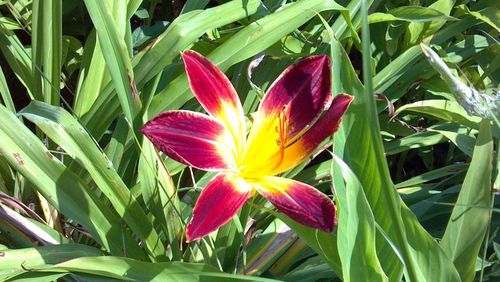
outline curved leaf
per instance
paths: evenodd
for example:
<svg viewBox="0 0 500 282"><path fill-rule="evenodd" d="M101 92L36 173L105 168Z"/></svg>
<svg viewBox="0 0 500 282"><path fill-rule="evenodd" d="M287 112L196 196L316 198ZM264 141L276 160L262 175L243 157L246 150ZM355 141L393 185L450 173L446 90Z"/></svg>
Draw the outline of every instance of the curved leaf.
<svg viewBox="0 0 500 282"><path fill-rule="evenodd" d="M133 257L143 258L144 254L138 247L129 232L122 230L120 220L112 210L97 199L94 192L90 190L76 174L71 171L60 161L51 154L40 140L13 114L0 104L0 151L2 155L16 171L20 172L28 180L35 185L36 189L58 210L87 229L102 246L114 254L122 254L126 247L126 253Z"/></svg>
<svg viewBox="0 0 500 282"><path fill-rule="evenodd" d="M157 233L153 227L152 223L148 218L136 199L132 196L128 188L112 166L111 162L104 154L85 130L71 115L62 108L48 105L40 102L34 101L20 112L21 115L34 123L50 138L64 149L68 153L83 163L84 166L103 193L107 196L117 212L137 235L140 239L144 241L148 250L154 257L164 255L165 251Z"/></svg>
<svg viewBox="0 0 500 282"><path fill-rule="evenodd" d="M476 260L490 220L490 209L492 181L491 183L493 163L493 142L490 129L490 122L484 119L481 123L479 133L474 150L471 162L463 183L444 235L440 244L448 255L453 261L463 281L472 281L475 275Z"/></svg>
<svg viewBox="0 0 500 282"><path fill-rule="evenodd" d="M122 257L101 256L99 257L83 257L74 259L54 265L47 264L43 266L33 267L30 271L57 272L78 273L95 275L101 278L109 278L121 280L146 281L216 281L259 281L268 282L276 280L249 276L237 275L222 273L215 268L205 264L201 264L178 262L149 263Z"/></svg>
<svg viewBox="0 0 500 282"><path fill-rule="evenodd" d="M375 244L375 221L361 184L355 175L345 163L338 156L333 155L333 170L339 170L344 179L346 185L339 185L335 186L339 211L339 215L337 235L337 244L342 265L343 273L343 281L389 281L382 269L378 259Z"/></svg>

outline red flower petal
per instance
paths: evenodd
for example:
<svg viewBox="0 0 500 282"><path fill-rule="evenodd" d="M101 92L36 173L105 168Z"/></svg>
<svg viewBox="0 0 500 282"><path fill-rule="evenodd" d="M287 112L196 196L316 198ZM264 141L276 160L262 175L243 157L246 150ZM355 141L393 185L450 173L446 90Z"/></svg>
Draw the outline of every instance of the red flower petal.
<svg viewBox="0 0 500 282"><path fill-rule="evenodd" d="M147 136L156 147L170 157L180 162L193 167L204 170L221 170L235 167L233 153L234 149L230 135L223 125L211 117L198 113L187 111L168 111L159 115L145 125L140 131Z"/></svg>
<svg viewBox="0 0 500 282"><path fill-rule="evenodd" d="M186 234L186 238L188 242L198 239L207 235L226 223L240 210L243 205L252 195L252 187L241 178L234 175L221 173L212 179L202 191L194 207L192 220L187 227Z"/></svg>
<svg viewBox="0 0 500 282"><path fill-rule="evenodd" d="M347 110L354 97L346 94L340 94L335 96L328 111L308 130L295 142L286 148L282 154L276 154L273 158L281 160L281 164L272 172L272 176L288 170L304 160L312 153L321 142L336 132L343 116Z"/></svg>
<svg viewBox="0 0 500 282"><path fill-rule="evenodd" d="M270 201L278 210L294 220L304 225L321 230L325 232L331 232L336 224L335 206L331 199L313 187L303 183L289 179L277 177L264 177L262 181L254 185L255 189L264 197Z"/></svg>
<svg viewBox="0 0 500 282"><path fill-rule="evenodd" d="M196 52L192 51L185 51L182 55L191 89L199 102L209 114L220 121L229 129L234 139L235 144L242 147L246 136L245 130L245 122L243 110L238 96L228 78L213 64L204 57Z"/></svg>
<svg viewBox="0 0 500 282"><path fill-rule="evenodd" d="M288 140L292 139L307 126L313 123L313 122L329 104L331 100L331 62L328 56L322 55L309 57L290 66L283 72L271 86L259 107L259 112L267 116L284 111L284 117L288 123L287 128L287 134Z"/></svg>

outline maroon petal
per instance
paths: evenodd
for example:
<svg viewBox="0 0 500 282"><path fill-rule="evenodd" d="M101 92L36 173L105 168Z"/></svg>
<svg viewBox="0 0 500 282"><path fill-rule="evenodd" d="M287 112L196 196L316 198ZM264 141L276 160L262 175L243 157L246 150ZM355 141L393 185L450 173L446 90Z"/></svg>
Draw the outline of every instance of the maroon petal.
<svg viewBox="0 0 500 282"><path fill-rule="evenodd" d="M272 85L265 96L259 108L259 112L265 116L272 116L283 111L287 124L287 139L291 140L300 132L314 121L330 103L331 99L331 62L328 56L322 55L309 57L290 66L282 73Z"/></svg>
<svg viewBox="0 0 500 282"><path fill-rule="evenodd" d="M170 157L182 163L199 169L213 171L234 168L234 146L229 133L221 123L211 117L198 113L187 111L168 111L159 115L145 125L140 131L147 136L156 147Z"/></svg>
<svg viewBox="0 0 500 282"><path fill-rule="evenodd" d="M254 116L254 122L247 141L247 145L243 159L245 163L255 163L254 167L248 168L248 171L276 169L282 159L272 157L277 154L282 155L283 148L293 143L319 118L321 114L330 104L332 100L331 93L331 64L328 56L312 56L292 65L284 71L272 85L263 99L257 112ZM262 150L263 139L266 141L266 150Z"/></svg>
<svg viewBox="0 0 500 282"><path fill-rule="evenodd" d="M266 177L261 181L254 185L255 189L264 197L272 203L278 210L294 220L304 225L321 230L325 232L331 232L336 224L335 210L335 206L331 199L313 187L303 183L289 179L277 177Z"/></svg>
<svg viewBox="0 0 500 282"><path fill-rule="evenodd" d="M240 210L243 205L252 195L252 187L241 178L234 175L221 173L211 180L202 191L194 207L192 220L187 227L186 234L186 238L188 242L198 239L207 235L226 223Z"/></svg>
<svg viewBox="0 0 500 282"><path fill-rule="evenodd" d="M340 94L335 96L328 111L308 130L297 140L292 144L284 149L283 155L277 154L272 158L281 160L281 164L271 173L274 175L281 173L295 166L307 158L319 145L323 141L337 131L342 118L346 112L354 97L346 94Z"/></svg>

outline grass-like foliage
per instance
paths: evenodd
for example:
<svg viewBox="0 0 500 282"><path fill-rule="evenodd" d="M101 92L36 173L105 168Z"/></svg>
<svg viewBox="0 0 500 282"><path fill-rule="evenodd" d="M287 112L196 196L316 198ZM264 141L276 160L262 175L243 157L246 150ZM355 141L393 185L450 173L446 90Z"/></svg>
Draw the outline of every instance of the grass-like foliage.
<svg viewBox="0 0 500 282"><path fill-rule="evenodd" d="M104 280L151 281L275 281L498 281L500 277L500 239L498 155L500 132L500 6L498 0L467 1L437 0L394 1L344 0L243 0L221 1L193 0L0 0L0 281L100 281ZM213 130L203 124L237 137L234 167L214 164L223 173L233 169L231 178L224 179L213 170L213 155L199 155L204 149L193 144L225 151L226 138L200 140L196 132ZM307 108L320 102L304 99L290 108L268 98L268 93L318 97L333 105L312 115ZM282 71L313 54L314 70L283 78ZM206 106L224 95L241 104L234 115ZM196 116L199 123L183 119L160 120L161 128L143 126L166 110L177 117ZM343 112L327 126L329 114L343 98L346 111L334 136L330 136ZM287 148L304 146L306 136L317 143L305 155L295 156ZM311 118L294 132L298 112ZM228 193L206 196L219 185ZM192 135L183 132L186 123L194 130ZM297 161L290 166L279 166L291 158ZM196 164L188 156L196 151ZM232 83L235 95L228 95Z"/></svg>

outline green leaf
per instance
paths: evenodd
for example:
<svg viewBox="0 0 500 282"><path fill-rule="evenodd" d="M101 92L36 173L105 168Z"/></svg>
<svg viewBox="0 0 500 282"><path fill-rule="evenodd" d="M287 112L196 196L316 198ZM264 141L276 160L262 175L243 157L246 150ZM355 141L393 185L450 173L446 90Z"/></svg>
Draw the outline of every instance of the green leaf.
<svg viewBox="0 0 500 282"><path fill-rule="evenodd" d="M286 251L297 240L297 236L282 220L276 219L261 232L261 236L253 239L246 250L246 263L243 267L244 273L259 276L269 270L271 266L276 264L278 259L283 256ZM224 228L218 231L217 236L221 243L227 241L228 229Z"/></svg>
<svg viewBox="0 0 500 282"><path fill-rule="evenodd" d="M426 172L420 175L411 178L405 181L396 184L396 188L401 189L401 188L414 186L425 183L441 178L457 174L465 170L469 166L466 164L451 164L453 165L446 166L441 168Z"/></svg>
<svg viewBox="0 0 500 282"><path fill-rule="evenodd" d="M207 56L209 60L219 67L223 72L231 66L255 55L277 42L284 36L292 32L313 17L319 12L326 10L343 10L346 9L331 0L303 0L288 4L276 12L254 22L233 35L229 39ZM165 110L170 109L178 109L192 97L189 91L189 86L186 74L183 74L174 80L162 91L156 95L153 99L150 110L150 118ZM175 99L163 99L169 93L176 93Z"/></svg>
<svg viewBox="0 0 500 282"><path fill-rule="evenodd" d="M373 117L368 118L365 104L370 102L367 97L363 95L364 88L357 76L343 48L338 41L332 41L333 80L338 82L333 84L334 94L347 93L355 96L354 100L342 121L341 126L335 136L334 152L337 156L341 156L355 174L361 183L367 199L370 204L375 220L391 238L398 236L397 232L401 231L392 230L397 222L398 213L389 209L387 203L391 201L394 204L398 202L388 197L393 197L389 191L392 182L387 174L381 169L384 159L377 159L378 154L374 152L372 138L380 138L371 127L378 128L378 122L374 124L370 122ZM390 244L381 236L376 236L377 255L384 272L390 281L401 279L403 268L400 260L393 250ZM384 205L380 202L374 202L375 197L381 197L385 198ZM343 185L337 176L334 180L335 186Z"/></svg>
<svg viewBox="0 0 500 282"><path fill-rule="evenodd" d="M62 54L62 15L61 6L62 4L60 0L33 0L32 41L32 57L33 83L36 91L43 93L44 101L50 104L59 105L60 101L60 88L61 76Z"/></svg>
<svg viewBox="0 0 500 282"><path fill-rule="evenodd" d="M183 219L179 210L179 200L175 186L169 174L165 169L162 161L153 145L147 138L143 138L142 143L142 150L139 159L137 171L137 181L141 184L142 196L144 201L155 218L156 223L163 228L168 242L171 243L171 247L173 254L173 258L180 259L181 255L179 249L179 245L178 241L181 237L182 223Z"/></svg>
<svg viewBox="0 0 500 282"><path fill-rule="evenodd" d="M335 278L336 274L329 266L328 264L324 263L320 257L316 256L308 259L298 266L291 271L286 273L283 278L284 281L293 282L310 282L331 280L331 279Z"/></svg>
<svg viewBox="0 0 500 282"><path fill-rule="evenodd" d="M420 44L423 52L431 65L441 76L448 86L448 87L458 103L462 106L469 115L482 117L488 119L494 119L495 117L500 115L500 111L498 108L500 105L500 99L496 99L484 93L478 92L473 86L469 86L461 81L459 78L452 74L452 72L441 58L430 48L424 44Z"/></svg>
<svg viewBox="0 0 500 282"><path fill-rule="evenodd" d="M117 212L141 240L143 240L149 253L154 257L162 256L165 252L157 233L154 229L152 223L148 218L136 199L132 196L129 190L112 166L111 162L99 148L81 125L70 114L60 107L56 107L40 102L34 101L20 112L21 115L35 124L50 138L64 149L69 154L80 161L87 170L97 185L110 201Z"/></svg>
<svg viewBox="0 0 500 282"><path fill-rule="evenodd" d="M475 140L473 137L469 136L470 132L470 128L461 125L449 123L438 123L429 127L424 131L419 131L409 135L391 140L384 144L385 151L387 155L393 155L413 149L422 148L442 143L448 140L452 141L456 145L465 153L468 155L472 155L472 147L474 146Z"/></svg>
<svg viewBox="0 0 500 282"><path fill-rule="evenodd" d="M140 110L140 102L136 87L136 83L130 57L124 39L107 6L105 2L94 0L85 0L86 6L96 29L105 60L109 69L123 111L129 122L134 123Z"/></svg>
<svg viewBox="0 0 500 282"><path fill-rule="evenodd" d="M0 16L0 25L9 30L17 30L22 28L19 24L19 23L12 19L7 17Z"/></svg>
<svg viewBox="0 0 500 282"><path fill-rule="evenodd" d="M454 101L442 100L424 100L404 105L396 110L395 115L398 115L402 112L409 112L421 114L421 115L436 118L445 121L456 123L467 126L474 129L479 129L480 118L476 117L469 116L465 111L458 103Z"/></svg>
<svg viewBox="0 0 500 282"><path fill-rule="evenodd" d="M416 44L424 38L435 35L434 34L448 21L444 19L442 20L438 19L427 23L413 22L409 24L403 40L405 46L410 47ZM455 3L455 0L437 0L428 7L439 11L445 15L449 15Z"/></svg>
<svg viewBox="0 0 500 282"><path fill-rule="evenodd" d="M139 7L135 13L133 14L136 16L141 19L146 19L150 17L149 13L147 9L143 7Z"/></svg>
<svg viewBox="0 0 500 282"><path fill-rule="evenodd" d="M413 134L400 138L390 141L384 144L385 153L388 155L393 155L413 149L421 148L438 144L446 141L446 139L441 133L434 131L425 131L421 132L417 132Z"/></svg>
<svg viewBox="0 0 500 282"><path fill-rule="evenodd" d="M219 272L216 268L205 264L199 264L179 262L157 263L149 263L122 257L100 256L102 257L86 257L78 258L57 264L34 267L31 271L58 272L78 273L91 274L103 278L109 278L121 280L146 281L244 281L275 281L275 280L257 277L228 274Z"/></svg>
<svg viewBox="0 0 500 282"><path fill-rule="evenodd" d="M478 11L472 11L465 5L460 5L459 8L463 9L467 13L484 22L494 28L498 32L500 32L500 14L498 9L498 5L497 7L491 6Z"/></svg>
<svg viewBox="0 0 500 282"><path fill-rule="evenodd" d="M249 16L256 12L261 5L261 1L257 0L250 0L244 3L240 1L231 1L221 5L201 11L193 11L182 15L176 18L169 26L166 31L157 38L151 47L145 49L134 57L133 62L135 78L138 89L140 89L147 83L154 78L177 58L179 54L201 36L208 30L220 27ZM96 101L86 115L82 117L82 123L95 138L99 139L118 114L120 107L112 84L107 84L104 88Z"/></svg>
<svg viewBox="0 0 500 282"><path fill-rule="evenodd" d="M102 39L98 38L96 30L93 30L88 37L85 45L82 65L79 79L79 83L74 104L74 111L77 116L82 117L88 112L98 97L107 96L103 90L104 86L112 84L110 73L105 60L102 47L100 42ZM110 18L114 20L119 37L123 39L129 30L127 18L128 8L134 9L133 5L138 1L128 1L130 7L125 7L127 1L116 0L111 1L105 1L106 5L111 11ZM117 101L118 105L121 102Z"/></svg>
<svg viewBox="0 0 500 282"><path fill-rule="evenodd" d="M440 133L447 138L452 142L463 152L468 156L472 156L474 145L476 141L477 140L473 137L465 134L462 134L455 132L443 130L436 130L430 129L432 130Z"/></svg>
<svg viewBox="0 0 500 282"><path fill-rule="evenodd" d="M0 66L0 96L4 105L4 106L14 113L16 112L15 106L11 96L10 90L3 72L2 68Z"/></svg>
<svg viewBox="0 0 500 282"><path fill-rule="evenodd" d="M28 272L30 268L47 264L55 264L76 258L102 255L101 251L95 248L89 246L77 244L64 244L60 245L48 246L34 248L14 249L0 250L0 279L4 279L10 276L17 275Z"/></svg>
<svg viewBox="0 0 500 282"><path fill-rule="evenodd" d="M369 51L363 51L363 71L365 79L365 87L361 85L342 47L338 43L332 46L334 55L334 80L339 82L335 91L344 92L354 95L355 99L344 119L340 130L336 137L335 153L343 158L356 175L361 183L371 207L376 221L386 235L389 242L377 236L377 253L382 267L390 280L400 280L401 270L402 265L393 250L393 246L404 262L406 279L414 281L426 280L439 281L458 281L459 277L452 263L446 256L439 246L420 224L417 219L404 204L398 194L391 180L380 134L380 130L371 81L371 60ZM365 31L362 35L363 50L370 50L367 18L362 16ZM367 13L365 6L362 12ZM339 138L343 135L345 139Z"/></svg>
<svg viewBox="0 0 500 282"><path fill-rule="evenodd" d="M114 254L121 254L125 251L131 257L144 258L143 253L137 246L129 232L121 229L120 219L105 205L97 199L94 192L89 189L78 176L68 169L64 164L51 154L39 139L13 114L0 104L0 141L0 152L9 163L13 169L20 173L46 198L49 203L66 216L73 219L87 229L97 241Z"/></svg>
<svg viewBox="0 0 500 282"><path fill-rule="evenodd" d="M8 277L12 279L7 279L8 281L27 282L49 281L58 281L58 279L67 275L66 273L43 273L29 272L25 272L17 275L13 275L10 277Z"/></svg>
<svg viewBox="0 0 500 282"><path fill-rule="evenodd" d="M463 183L457 200L442 240L441 245L447 254L453 261L460 274L463 281L472 281L474 277L476 260L490 220L491 183L493 155L493 143L490 128L490 122L484 119L481 123L479 133L471 162Z"/></svg>
<svg viewBox="0 0 500 282"><path fill-rule="evenodd" d="M80 70L83 48L80 40L72 36L62 36L62 49L63 67L65 71L65 77L71 77L75 72Z"/></svg>
<svg viewBox="0 0 500 282"><path fill-rule="evenodd" d="M19 231L15 233L20 233L30 238L33 243L52 244L60 244L60 238L62 235L56 231L50 228L46 225L40 222L23 216L9 207L0 202L0 213L1 217L7 221L9 225L11 225ZM50 229L50 232L45 231ZM13 234L9 234L10 236L15 235Z"/></svg>
<svg viewBox="0 0 500 282"><path fill-rule="evenodd" d="M342 265L343 281L388 281L387 277L383 271L377 257L375 242L375 221L368 202L358 179L346 164L337 156L333 155L334 159L333 164L333 170L338 170L342 175L346 185L339 185L335 186L337 198L338 213L337 244L340 258Z"/></svg>
<svg viewBox="0 0 500 282"><path fill-rule="evenodd" d="M274 215L282 221L286 223L296 234L325 261L335 272L339 277L342 277L342 267L339 255L337 244L337 238L336 233L329 234L316 229L310 228L298 223L281 213L273 212Z"/></svg>
<svg viewBox="0 0 500 282"><path fill-rule="evenodd" d="M400 21L417 22L426 22L436 20L457 20L454 18L446 15L437 10L433 9L429 7L413 6L402 6L391 10L386 13L377 12L370 14L368 19L371 24L381 22L400 20Z"/></svg>
<svg viewBox="0 0 500 282"><path fill-rule="evenodd" d="M22 44L19 39L12 31L5 28L0 23L0 50L10 67L21 82L26 88L31 99L43 100L42 93L33 90L33 82L32 63L31 58L28 52Z"/></svg>
<svg viewBox="0 0 500 282"><path fill-rule="evenodd" d="M104 152L109 160L111 161L115 170L119 171L120 166L122 163L123 158L126 147L127 140L129 137L129 128L125 118L122 116L117 119L116 123L116 127L114 129L112 134L111 139L104 149Z"/></svg>
<svg viewBox="0 0 500 282"><path fill-rule="evenodd" d="M165 21L160 21L151 26L145 25L140 26L135 29L132 34L132 43L134 48L136 49L140 47L146 43L154 39L159 36L159 35L165 31L169 24L169 22Z"/></svg>
<svg viewBox="0 0 500 282"><path fill-rule="evenodd" d="M109 71L107 68L105 60L95 30L89 34L84 48L82 61L77 90L73 109L75 114L80 117L84 116L90 109L95 102L98 96L102 95L102 88L104 83L110 83Z"/></svg>
<svg viewBox="0 0 500 282"><path fill-rule="evenodd" d="M418 46L413 46L407 49L399 56L391 59L391 63L386 66L375 75L374 79L374 90L378 93L382 93L393 101L405 94L408 87L423 77L429 77L435 73L429 65L427 61L423 62L418 62L423 56L422 49ZM470 17L453 23L432 35L432 44L440 44L457 34L464 32L469 28L478 22ZM470 37L458 44L464 44L458 48L456 53L460 53L461 58L467 57L484 49L487 42L484 43L474 37ZM465 48L465 46L475 46L472 48Z"/></svg>
<svg viewBox="0 0 500 282"><path fill-rule="evenodd" d="M184 5L182 9L181 14L185 13L198 9L203 9L209 2L209 0L187 0Z"/></svg>

